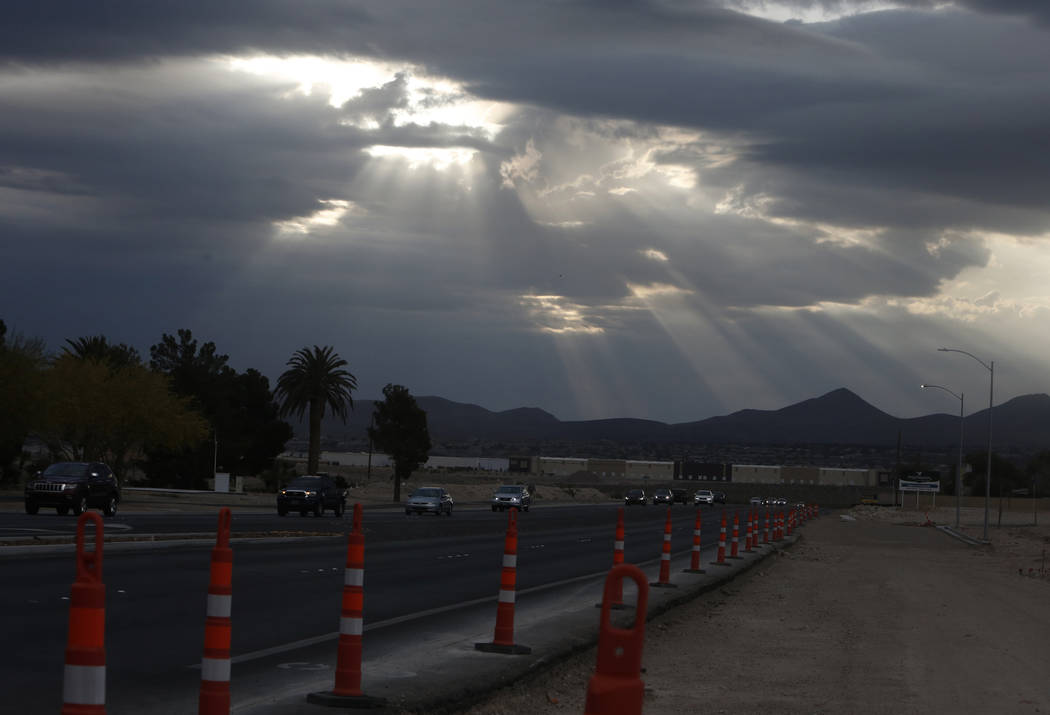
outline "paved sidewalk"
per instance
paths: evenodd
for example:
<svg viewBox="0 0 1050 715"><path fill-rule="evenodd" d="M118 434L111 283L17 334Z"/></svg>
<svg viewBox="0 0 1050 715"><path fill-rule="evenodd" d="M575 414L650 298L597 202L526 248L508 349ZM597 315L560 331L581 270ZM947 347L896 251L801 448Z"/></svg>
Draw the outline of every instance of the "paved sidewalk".
<svg viewBox="0 0 1050 715"><path fill-rule="evenodd" d="M1050 713L1050 580L1019 575L1014 563L1000 548L967 546L937 529L869 520L848 521L832 514L806 524L796 546L764 561L740 579L648 623L645 657L646 715L690 713ZM532 714L583 712L584 693L595 663L593 648L552 672L510 688L469 711L470 715Z"/></svg>

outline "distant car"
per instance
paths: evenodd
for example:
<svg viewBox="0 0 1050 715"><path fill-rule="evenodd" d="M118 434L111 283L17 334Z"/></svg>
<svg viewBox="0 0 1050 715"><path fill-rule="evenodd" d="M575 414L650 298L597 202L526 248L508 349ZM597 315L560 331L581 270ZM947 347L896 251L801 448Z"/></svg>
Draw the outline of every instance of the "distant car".
<svg viewBox="0 0 1050 715"><path fill-rule="evenodd" d="M454 502L447 490L441 487L419 487L411 493L405 503L405 515L414 514L433 513L438 516L442 514L452 515Z"/></svg>
<svg viewBox="0 0 1050 715"><path fill-rule="evenodd" d="M491 507L492 511L503 511L509 508L516 508L528 512L531 505L531 494L527 486L521 485L502 485L497 489L492 498Z"/></svg>
<svg viewBox="0 0 1050 715"><path fill-rule="evenodd" d="M24 492L25 510L27 514L37 514L40 507L54 507L59 515L68 514L70 510L76 515L80 515L92 507L101 508L105 516L115 516L121 496L118 481L109 466L100 462L58 462L49 466L26 485Z"/></svg>
<svg viewBox="0 0 1050 715"><path fill-rule="evenodd" d="M714 492L714 502L719 503L725 504L727 498L725 492Z"/></svg>
<svg viewBox="0 0 1050 715"><path fill-rule="evenodd" d="M671 488L672 496L672 503L690 504L690 499L687 490L678 488Z"/></svg>
<svg viewBox="0 0 1050 715"><path fill-rule="evenodd" d="M714 503L714 494L711 490L704 489L698 490L694 493L693 501L694 505L708 504L709 505Z"/></svg>
<svg viewBox="0 0 1050 715"><path fill-rule="evenodd" d="M289 511L297 511L303 516L312 512L315 517L321 517L326 509L330 509L336 517L341 517L345 510L346 492L337 486L330 477L318 475L309 475L295 478L285 487L280 490L277 496L277 514L284 517Z"/></svg>
<svg viewBox="0 0 1050 715"><path fill-rule="evenodd" d="M752 506L762 506L765 501L762 497L755 496L750 498L749 504Z"/></svg>
<svg viewBox="0 0 1050 715"><path fill-rule="evenodd" d="M647 504L645 493L643 489L632 489L627 492L624 501L625 505L630 505L634 504L643 505L643 506Z"/></svg>
<svg viewBox="0 0 1050 715"><path fill-rule="evenodd" d="M671 505L673 502L673 496L671 490L666 488L658 488L653 492L652 501L652 505L663 504Z"/></svg>
<svg viewBox="0 0 1050 715"><path fill-rule="evenodd" d="M772 504L775 506L787 506L787 499L783 497L778 497L773 499Z"/></svg>

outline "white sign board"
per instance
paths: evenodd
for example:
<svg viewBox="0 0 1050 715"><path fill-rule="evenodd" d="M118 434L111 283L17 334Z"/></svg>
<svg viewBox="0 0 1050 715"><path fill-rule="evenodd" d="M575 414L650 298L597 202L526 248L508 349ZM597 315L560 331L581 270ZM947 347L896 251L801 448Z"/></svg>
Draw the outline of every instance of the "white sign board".
<svg viewBox="0 0 1050 715"><path fill-rule="evenodd" d="M939 481L916 481L900 479L898 489L903 492L915 492L938 493L940 490Z"/></svg>
<svg viewBox="0 0 1050 715"><path fill-rule="evenodd" d="M230 492L230 473L216 473L215 476L214 487L214 491L219 492Z"/></svg>

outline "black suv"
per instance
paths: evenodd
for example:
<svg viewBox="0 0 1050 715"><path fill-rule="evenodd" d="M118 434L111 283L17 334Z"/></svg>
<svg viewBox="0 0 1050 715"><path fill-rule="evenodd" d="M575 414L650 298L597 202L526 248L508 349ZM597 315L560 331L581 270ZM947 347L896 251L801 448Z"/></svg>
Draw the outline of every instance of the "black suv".
<svg viewBox="0 0 1050 715"><path fill-rule="evenodd" d="M68 514L70 510L78 516L91 507L101 508L105 516L115 516L120 498L120 489L116 477L106 464L98 462L60 462L48 466L43 472L39 472L25 487L25 509L27 514L37 514L40 507L54 507L59 515Z"/></svg>
<svg viewBox="0 0 1050 715"><path fill-rule="evenodd" d="M332 479L326 476L304 476L296 478L279 491L277 498L277 511L280 516L284 516L290 511L298 511L303 517L310 511L317 517L322 516L326 509L331 509L336 517L341 517L345 510L346 500L345 490L339 488Z"/></svg>
<svg viewBox="0 0 1050 715"><path fill-rule="evenodd" d="M688 505L692 503L692 500L686 489L673 488L671 489L672 495L672 503L679 503Z"/></svg>

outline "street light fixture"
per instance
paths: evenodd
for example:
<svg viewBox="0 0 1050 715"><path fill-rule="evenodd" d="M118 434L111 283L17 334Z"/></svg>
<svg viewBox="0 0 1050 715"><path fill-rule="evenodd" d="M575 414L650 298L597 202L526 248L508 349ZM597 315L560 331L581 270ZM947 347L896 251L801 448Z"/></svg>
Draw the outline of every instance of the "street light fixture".
<svg viewBox="0 0 1050 715"><path fill-rule="evenodd" d="M988 421L988 433L986 479L985 509L984 516L984 540L988 541L989 508L992 453L992 417L994 386L994 361L987 363L968 352L962 350L942 347L937 351L946 352L957 352L968 356L980 364L989 371L990 375Z"/></svg>
<svg viewBox="0 0 1050 715"><path fill-rule="evenodd" d="M956 510L955 526L958 530L960 524L961 484L961 478L963 459L963 440L964 418L964 393L957 394L948 388L940 385L928 384L923 384L919 386L923 389L929 388L941 390L951 395L960 401L960 410L959 417L960 429L958 462L955 480Z"/></svg>

